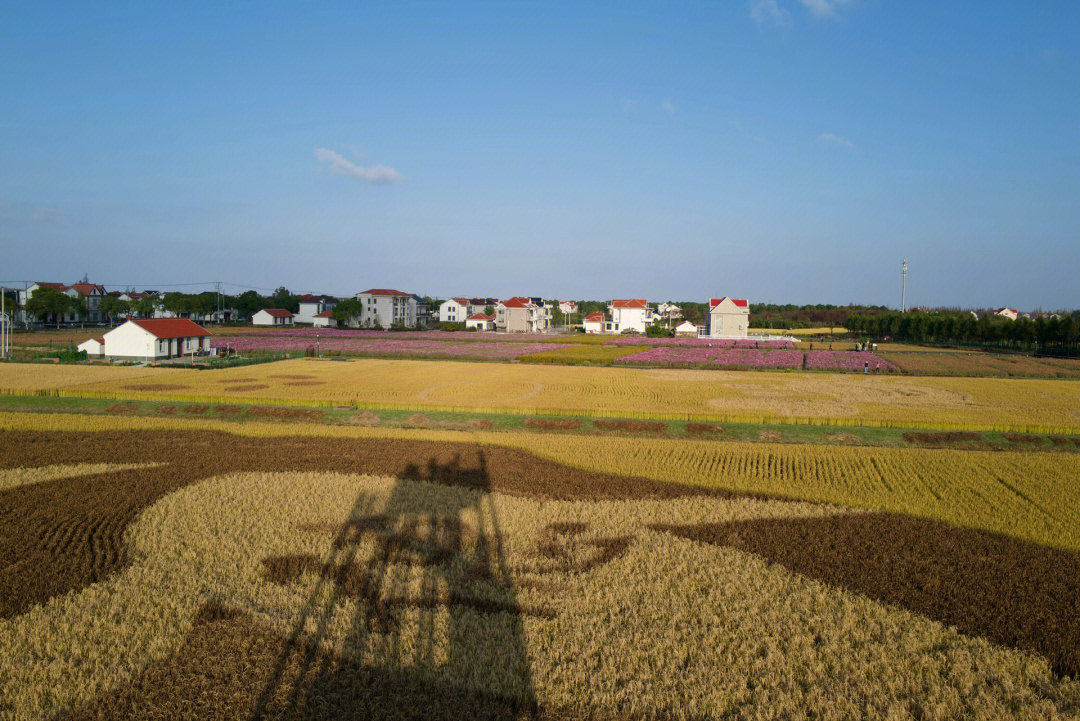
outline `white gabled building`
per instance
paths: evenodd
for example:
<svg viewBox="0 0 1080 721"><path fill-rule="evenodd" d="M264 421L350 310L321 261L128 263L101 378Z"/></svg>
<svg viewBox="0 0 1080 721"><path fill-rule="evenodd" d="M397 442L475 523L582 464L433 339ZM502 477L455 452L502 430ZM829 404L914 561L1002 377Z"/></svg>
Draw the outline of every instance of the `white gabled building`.
<svg viewBox="0 0 1080 721"><path fill-rule="evenodd" d="M605 316L603 312L594 312L585 315L583 322L583 329L586 334L598 334L604 331Z"/></svg>
<svg viewBox="0 0 1080 721"><path fill-rule="evenodd" d="M469 298L459 297L457 298L451 298L443 302L439 307L438 312L439 321L443 323L463 323L472 315L478 312ZM482 306L479 310L483 310Z"/></svg>
<svg viewBox="0 0 1080 721"><path fill-rule="evenodd" d="M1002 308L998 308L993 310L994 315L1000 317L1015 321L1019 316L1018 310L1006 307Z"/></svg>
<svg viewBox="0 0 1080 721"><path fill-rule="evenodd" d="M294 322L294 314L285 309L277 308L272 308L261 310L252 315L252 324L256 326L275 326L279 327L288 326L292 326Z"/></svg>
<svg viewBox="0 0 1080 721"><path fill-rule="evenodd" d="M673 331L676 336L693 337L700 335L700 328L686 319L674 327Z"/></svg>
<svg viewBox="0 0 1080 721"><path fill-rule="evenodd" d="M646 299L615 299L610 302L609 307L610 320L604 322L604 332L613 333L633 332L645 334L648 325L652 324L655 319Z"/></svg>
<svg viewBox="0 0 1080 721"><path fill-rule="evenodd" d="M360 317L350 319L350 325L368 328L376 327L389 328L396 325L408 328L416 328L418 304L414 295L397 290L374 288L356 294L355 297L362 305Z"/></svg>
<svg viewBox="0 0 1080 721"><path fill-rule="evenodd" d="M737 298L723 297L721 298L709 298L709 313L707 317L707 325L706 336L714 338L746 338L749 324L748 300Z"/></svg>
<svg viewBox="0 0 1080 721"><path fill-rule="evenodd" d="M77 346L77 350L82 351L87 353L88 358L95 359L104 357L104 348L105 342L103 336L99 336L87 340Z"/></svg>
<svg viewBox="0 0 1080 721"><path fill-rule="evenodd" d="M325 296L318 296L310 294L305 294L299 298L298 312L295 314L294 323L315 324L315 317L324 312L333 310L336 305L334 300Z"/></svg>
<svg viewBox="0 0 1080 721"><path fill-rule="evenodd" d="M669 302L665 302L660 304L657 309L657 315L662 318L667 319L675 319L682 318L682 311L680 307L673 303Z"/></svg>
<svg viewBox="0 0 1080 721"><path fill-rule="evenodd" d="M486 314L482 312L478 312L468 317L465 322L466 328L475 328L479 331L489 331L495 329L496 314Z"/></svg>
<svg viewBox="0 0 1080 721"><path fill-rule="evenodd" d="M538 333L547 330L549 325L550 311L538 303L531 297L515 297L498 303L495 309L495 326L498 331L510 333Z"/></svg>
<svg viewBox="0 0 1080 721"><path fill-rule="evenodd" d="M92 350L99 350L98 357L103 356L110 360L148 362L194 355L206 355L210 353L209 332L197 324L187 319L130 319L105 334L80 344L79 349L87 351L90 356Z"/></svg>
<svg viewBox="0 0 1080 721"><path fill-rule="evenodd" d="M313 318L312 323L314 327L332 327L336 328L338 326L338 322L334 317L333 311L329 310L316 314Z"/></svg>

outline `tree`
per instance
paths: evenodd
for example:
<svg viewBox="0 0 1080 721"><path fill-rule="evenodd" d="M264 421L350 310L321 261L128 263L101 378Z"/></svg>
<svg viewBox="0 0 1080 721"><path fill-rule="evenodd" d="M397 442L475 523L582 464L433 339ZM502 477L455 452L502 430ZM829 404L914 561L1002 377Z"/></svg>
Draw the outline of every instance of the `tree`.
<svg viewBox="0 0 1080 721"><path fill-rule="evenodd" d="M147 318L152 317L158 307L159 300L157 296L151 295L145 295L134 302L134 310L140 317Z"/></svg>
<svg viewBox="0 0 1080 721"><path fill-rule="evenodd" d="M548 301L551 303L552 325L556 327L563 325L565 319L565 315L561 310L558 299L553 301Z"/></svg>
<svg viewBox="0 0 1080 721"><path fill-rule="evenodd" d="M235 298L234 306L240 318L249 319L257 312L263 308L268 307L266 299L253 290L249 290L242 293Z"/></svg>
<svg viewBox="0 0 1080 721"><path fill-rule="evenodd" d="M359 319L362 313L363 307L361 302L357 299L353 298L349 298L338 303L333 310L333 316L338 323L344 325L348 325L353 318Z"/></svg>
<svg viewBox="0 0 1080 721"><path fill-rule="evenodd" d="M73 299L66 294L46 286L39 286L26 302L25 310L28 314L44 323L51 317L55 320L58 329L64 316L74 310Z"/></svg>
<svg viewBox="0 0 1080 721"><path fill-rule="evenodd" d="M102 313L108 319L110 323L114 321L116 317L128 314L131 309L131 303L111 295L107 295L102 298L100 305L100 309Z"/></svg>
<svg viewBox="0 0 1080 721"><path fill-rule="evenodd" d="M298 312L299 302L299 296L292 294L286 287L282 286L276 289L270 298L271 307L282 308L293 313Z"/></svg>

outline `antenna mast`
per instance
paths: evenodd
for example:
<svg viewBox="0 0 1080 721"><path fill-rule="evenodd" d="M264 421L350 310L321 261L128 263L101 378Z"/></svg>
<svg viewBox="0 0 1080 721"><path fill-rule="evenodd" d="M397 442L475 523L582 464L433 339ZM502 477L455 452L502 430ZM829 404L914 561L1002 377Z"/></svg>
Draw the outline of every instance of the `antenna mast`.
<svg viewBox="0 0 1080 721"><path fill-rule="evenodd" d="M906 312L906 279L908 271L908 263L905 258L902 262L902 293L901 312Z"/></svg>

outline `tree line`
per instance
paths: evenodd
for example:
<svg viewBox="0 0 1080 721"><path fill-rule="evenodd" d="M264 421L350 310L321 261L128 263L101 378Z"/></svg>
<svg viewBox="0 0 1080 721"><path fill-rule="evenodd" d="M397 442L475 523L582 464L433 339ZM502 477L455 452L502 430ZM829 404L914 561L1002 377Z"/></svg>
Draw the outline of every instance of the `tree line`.
<svg viewBox="0 0 1080 721"><path fill-rule="evenodd" d="M1034 319L1023 317L1014 320L988 313L976 316L970 311L897 312L892 311L871 315L850 314L842 325L851 332L877 338L890 338L924 343L986 345L1026 350L1040 348L1048 351L1061 350L1074 354L1080 344L1080 310L1066 315L1041 316Z"/></svg>

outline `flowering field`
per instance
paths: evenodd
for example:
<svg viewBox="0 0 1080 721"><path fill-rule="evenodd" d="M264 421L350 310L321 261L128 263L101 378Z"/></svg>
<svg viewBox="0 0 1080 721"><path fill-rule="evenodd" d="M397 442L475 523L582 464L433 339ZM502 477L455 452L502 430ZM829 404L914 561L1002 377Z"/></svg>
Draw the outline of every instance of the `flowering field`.
<svg viewBox="0 0 1080 721"><path fill-rule="evenodd" d="M656 347L630 355L617 358L614 362L641 365L675 366L686 365L711 365L721 367L756 368L801 368L803 361L803 353L797 350L741 348L737 347L682 347L673 345Z"/></svg>
<svg viewBox="0 0 1080 721"><path fill-rule="evenodd" d="M747 349L790 349L794 347L791 341L783 340L725 339L696 337L654 338L642 336L624 336L604 341L604 345L638 345L688 347L732 348Z"/></svg>
<svg viewBox="0 0 1080 721"><path fill-rule="evenodd" d="M243 335L259 335L280 337L323 338L371 339L376 340L418 340L468 342L480 341L487 342L536 342L545 337L538 334L522 334L458 331L423 330L415 331L394 331L363 329L335 328L294 327L290 328L253 328ZM230 328L226 331L234 331L239 329Z"/></svg>
<svg viewBox="0 0 1080 721"><path fill-rule="evenodd" d="M824 370L862 371L867 364L870 371L898 371L897 366L883 359L872 352L860 351L836 351L812 350L805 353L805 369Z"/></svg>
<svg viewBox="0 0 1080 721"><path fill-rule="evenodd" d="M446 340L419 340L407 338L393 339L341 336L328 337L320 335L317 348L324 352L338 352L382 356L442 357L447 358L505 360L528 354L568 347L568 344L484 342L472 341L458 342ZM316 347L314 334L286 332L268 336L256 335L217 337L211 338L211 348L229 348L239 351L263 350L280 351L305 351ZM406 333L393 334L400 337Z"/></svg>

